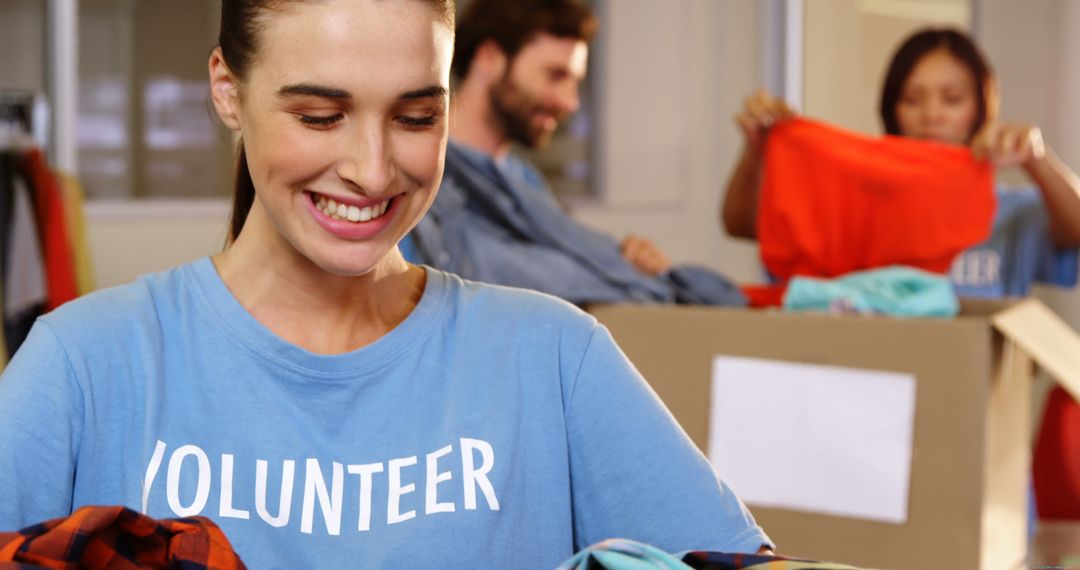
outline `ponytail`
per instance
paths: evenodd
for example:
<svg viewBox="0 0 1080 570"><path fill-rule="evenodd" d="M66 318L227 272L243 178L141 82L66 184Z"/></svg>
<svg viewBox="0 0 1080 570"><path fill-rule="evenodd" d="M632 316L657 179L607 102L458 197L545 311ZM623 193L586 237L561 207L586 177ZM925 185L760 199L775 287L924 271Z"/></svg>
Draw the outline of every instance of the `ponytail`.
<svg viewBox="0 0 1080 570"><path fill-rule="evenodd" d="M241 231L255 199L255 190L246 159L246 155L242 141L239 141L238 150L233 206L230 223L230 233L228 243L235 242Z"/></svg>

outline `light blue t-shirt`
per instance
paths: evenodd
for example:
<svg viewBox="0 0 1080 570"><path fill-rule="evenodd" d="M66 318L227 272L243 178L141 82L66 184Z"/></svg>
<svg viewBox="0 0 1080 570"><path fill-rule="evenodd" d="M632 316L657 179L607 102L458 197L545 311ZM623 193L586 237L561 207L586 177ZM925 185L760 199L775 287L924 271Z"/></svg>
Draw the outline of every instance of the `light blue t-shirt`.
<svg viewBox="0 0 1080 570"><path fill-rule="evenodd" d="M1078 269L1078 253L1076 249L1058 249L1049 237L1047 213L1038 189L1033 187L1012 190L999 187L997 191L997 206L991 237L985 242L969 249L958 257L951 268L951 278L958 296L965 297L998 298L1006 296L1026 296L1034 282L1070 287L1076 285Z"/></svg>
<svg viewBox="0 0 1080 570"><path fill-rule="evenodd" d="M219 524L250 568L423 568L438 567L553 568L579 548L610 537L632 538L672 552L693 549L752 552L769 541L731 490L723 484L600 324L571 305L546 295L472 283L430 268L421 302L404 322L373 344L343 355L315 355L279 338L253 318L228 291L208 257L185 266L77 300L40 319L0 380L0 530L12 530L92 504L121 504L159 518L206 515Z"/></svg>

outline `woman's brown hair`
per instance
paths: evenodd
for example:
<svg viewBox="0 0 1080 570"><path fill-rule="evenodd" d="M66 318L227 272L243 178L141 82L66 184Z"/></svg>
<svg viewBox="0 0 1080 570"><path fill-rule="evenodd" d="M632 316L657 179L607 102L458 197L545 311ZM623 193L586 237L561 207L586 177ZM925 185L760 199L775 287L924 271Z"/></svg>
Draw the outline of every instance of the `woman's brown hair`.
<svg viewBox="0 0 1080 570"><path fill-rule="evenodd" d="M958 30L946 28L928 28L917 32L902 43L894 55L887 71L880 102L880 114L886 134L901 135L896 110L902 94L903 86L916 66L927 54L943 49L969 69L973 77L977 104L976 120L968 137L972 137L988 120L995 118L997 102L992 70L986 58L968 35Z"/></svg>

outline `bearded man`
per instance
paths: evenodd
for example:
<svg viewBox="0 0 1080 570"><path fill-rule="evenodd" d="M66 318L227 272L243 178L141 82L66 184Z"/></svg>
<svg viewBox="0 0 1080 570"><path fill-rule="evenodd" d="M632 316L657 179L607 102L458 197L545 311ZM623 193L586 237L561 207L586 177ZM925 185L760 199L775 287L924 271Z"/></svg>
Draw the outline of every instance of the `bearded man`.
<svg viewBox="0 0 1080 570"><path fill-rule="evenodd" d="M728 281L699 267L673 267L668 257L649 240L631 234L620 241L581 225L561 209L540 173L510 150L513 143L538 150L547 144L561 121L580 109L579 86L586 74L589 44L598 26L591 8L577 0L472 0L458 22L452 72L455 82L444 179L431 210L401 246L407 259L479 281L539 290L581 305L600 302L674 302L698 304L743 305L744 298Z"/></svg>

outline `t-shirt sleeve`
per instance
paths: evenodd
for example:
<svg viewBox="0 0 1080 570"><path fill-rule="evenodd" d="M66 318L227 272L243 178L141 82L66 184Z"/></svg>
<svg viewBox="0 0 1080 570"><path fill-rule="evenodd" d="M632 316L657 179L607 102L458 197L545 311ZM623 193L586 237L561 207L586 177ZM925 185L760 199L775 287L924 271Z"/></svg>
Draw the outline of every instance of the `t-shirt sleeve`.
<svg viewBox="0 0 1080 570"><path fill-rule="evenodd" d="M1078 249L1060 249L1053 242L1049 233L1049 219L1047 210L1038 190L1033 187L1023 190L1011 191L1000 197L1001 207L1010 209L1009 219L1015 236L1014 250L1011 260L1013 267L1006 286L1008 294L1026 294L1028 285L1033 282L1069 287L1076 285L1078 272Z"/></svg>
<svg viewBox="0 0 1080 570"><path fill-rule="evenodd" d="M596 325L567 400L567 419L576 548L582 548L608 538L625 538L647 543L669 552L704 550L727 552L754 552L771 542L733 491L716 476L710 465L612 339L606 328Z"/></svg>
<svg viewBox="0 0 1080 570"><path fill-rule="evenodd" d="M1039 240L1039 264L1036 278L1038 282L1065 287L1072 287L1076 285L1078 273L1078 250L1074 248L1061 249L1056 246L1051 239L1044 221L1043 232L1033 238ZM1046 213L1044 209L1041 214L1045 217Z"/></svg>
<svg viewBox="0 0 1080 570"><path fill-rule="evenodd" d="M76 459L84 409L82 396L66 353L57 337L46 323L39 319L0 378L0 503L0 531L12 531L49 519L69 514L71 510Z"/></svg>

